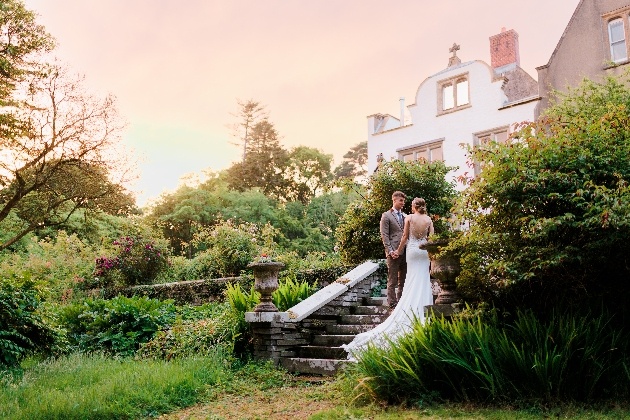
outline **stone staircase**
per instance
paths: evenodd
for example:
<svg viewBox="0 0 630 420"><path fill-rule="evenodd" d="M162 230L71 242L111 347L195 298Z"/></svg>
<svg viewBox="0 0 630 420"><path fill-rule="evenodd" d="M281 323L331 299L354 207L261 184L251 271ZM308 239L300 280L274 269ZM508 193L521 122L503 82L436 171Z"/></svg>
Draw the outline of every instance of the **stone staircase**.
<svg viewBox="0 0 630 420"><path fill-rule="evenodd" d="M370 330L385 320L389 313L385 297L363 297L361 305L348 308L348 314L335 315L315 315L308 320L316 324L326 324L322 334L315 334L310 344L300 346L295 349L296 357L281 358L280 364L290 372L326 375L333 375L337 372L347 363L347 352L340 346L350 343L358 333Z"/></svg>
<svg viewBox="0 0 630 420"><path fill-rule="evenodd" d="M284 312L247 312L245 317L252 329L254 356L259 359L269 359L284 367L290 372L323 375L333 375L348 363L346 352L341 346L352 341L356 334L370 330L385 320L389 313L384 295L383 284L386 274L385 265L374 261L367 261L288 310ZM430 309L425 308L426 316L450 316L456 310L455 305L431 305ZM439 291L434 282L434 297ZM372 297L378 290L382 296Z"/></svg>

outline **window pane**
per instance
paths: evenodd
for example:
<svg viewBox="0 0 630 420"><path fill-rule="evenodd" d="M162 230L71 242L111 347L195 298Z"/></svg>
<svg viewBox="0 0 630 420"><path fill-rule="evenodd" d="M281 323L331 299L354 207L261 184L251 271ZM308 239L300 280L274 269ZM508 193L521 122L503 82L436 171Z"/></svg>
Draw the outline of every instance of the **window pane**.
<svg viewBox="0 0 630 420"><path fill-rule="evenodd" d="M453 85L448 85L443 87L443 110L445 110L453 108L454 106Z"/></svg>
<svg viewBox="0 0 630 420"><path fill-rule="evenodd" d="M482 145L487 144L490 140L490 135L485 135L481 137L479 137L479 144Z"/></svg>
<svg viewBox="0 0 630 420"><path fill-rule="evenodd" d="M610 40L611 44L625 39L624 29L624 25L622 19L618 19L609 23L609 28Z"/></svg>
<svg viewBox="0 0 630 420"><path fill-rule="evenodd" d="M457 83L456 87L457 89L456 94L457 92L457 106L459 106L464 105L469 103L468 90L468 82L469 81L465 80Z"/></svg>
<svg viewBox="0 0 630 420"><path fill-rule="evenodd" d="M441 146L437 147L430 150L430 161L433 162L438 161L442 161L443 159L443 150Z"/></svg>
<svg viewBox="0 0 630 420"><path fill-rule="evenodd" d="M507 131L502 131L504 132L497 132L495 135L495 141L498 143L504 143L507 141L508 135Z"/></svg>
<svg viewBox="0 0 630 420"><path fill-rule="evenodd" d="M627 59L627 54L626 45L625 41L621 41L623 42L616 43L611 46L611 48L612 60L616 62L619 61Z"/></svg>
<svg viewBox="0 0 630 420"><path fill-rule="evenodd" d="M427 149L423 149L425 150L419 150L417 153L417 160L423 160L428 162L429 160L429 154Z"/></svg>
<svg viewBox="0 0 630 420"><path fill-rule="evenodd" d="M625 36L624 25L623 20L618 19L609 23L608 27L609 31L609 36L611 47L611 59L615 62L623 61L627 59L627 49L626 45Z"/></svg>
<svg viewBox="0 0 630 420"><path fill-rule="evenodd" d="M402 160L405 162L408 162L413 160L413 153L409 153L402 156Z"/></svg>

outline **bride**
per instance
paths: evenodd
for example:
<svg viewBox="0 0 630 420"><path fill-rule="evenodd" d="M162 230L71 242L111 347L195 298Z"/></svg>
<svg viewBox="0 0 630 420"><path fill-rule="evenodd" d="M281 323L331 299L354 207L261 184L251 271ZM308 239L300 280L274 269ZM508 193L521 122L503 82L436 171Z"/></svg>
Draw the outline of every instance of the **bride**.
<svg viewBox="0 0 630 420"><path fill-rule="evenodd" d="M429 259L427 251L419 248L434 231L431 219L427 214L425 199L416 197L412 202L412 208L413 214L407 216L404 221L404 228L402 240L397 251L400 255L406 244L406 254L408 269L402 296L394 310L386 320L375 328L371 330L357 335L351 343L343 346L349 353L349 358L353 359L371 343L379 347L388 346L388 340L394 340L398 336L403 334L409 330L414 318L424 324L424 306L432 304L433 300L429 271Z"/></svg>

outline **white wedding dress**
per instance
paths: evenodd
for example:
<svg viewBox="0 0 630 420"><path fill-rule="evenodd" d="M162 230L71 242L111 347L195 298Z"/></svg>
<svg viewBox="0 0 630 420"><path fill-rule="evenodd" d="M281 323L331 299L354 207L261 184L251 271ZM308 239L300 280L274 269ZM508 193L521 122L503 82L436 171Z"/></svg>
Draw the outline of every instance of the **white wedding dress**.
<svg viewBox="0 0 630 420"><path fill-rule="evenodd" d="M367 348L369 343L379 347L387 347L390 340L394 341L399 336L410 330L414 318L418 319L421 323L425 323L424 306L433 304L433 298L429 270L429 257L427 251L419 249L420 242L426 240L411 237L406 245L407 273L402 295L396 307L385 321L373 329L357 335L351 343L342 346L348 351L348 358L353 361L359 353Z"/></svg>

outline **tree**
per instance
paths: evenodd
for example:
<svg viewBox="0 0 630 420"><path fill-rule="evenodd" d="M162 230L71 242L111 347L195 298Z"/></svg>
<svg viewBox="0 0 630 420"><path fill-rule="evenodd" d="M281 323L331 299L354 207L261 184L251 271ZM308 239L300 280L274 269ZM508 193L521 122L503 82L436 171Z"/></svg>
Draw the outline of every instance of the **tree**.
<svg viewBox="0 0 630 420"><path fill-rule="evenodd" d="M336 231L336 236L342 258L348 263L359 263L369 259L384 258L384 253L379 228L381 214L390 208L392 203L391 196L394 191L398 190L402 191L409 197L421 197L426 200L429 213L435 221L436 233L445 228L445 218L450 217L450 211L456 195L453 182L446 181L445 176L452 169L440 161L425 163L417 161L405 162L396 160L384 164L368 181L366 197L358 200L349 205ZM407 200L405 207L405 212L410 213L411 200Z"/></svg>
<svg viewBox="0 0 630 420"><path fill-rule="evenodd" d="M227 171L230 189L241 191L251 188L260 188L264 194L274 198L282 197L286 184L284 173L287 163L287 151L280 145L277 131L272 123L265 119L253 125L249 138L247 155L244 160L231 166Z"/></svg>
<svg viewBox="0 0 630 420"><path fill-rule="evenodd" d="M314 148L303 146L298 146L291 151L288 156L287 166L284 172L287 183L287 187L284 194L284 198L290 201L300 201L307 204L313 197L322 192L328 182L332 177L331 170L332 155L325 154Z"/></svg>
<svg viewBox="0 0 630 420"><path fill-rule="evenodd" d="M589 81L559 97L556 103L539 122L527 124L506 144L491 143L470 151L474 160L484 164L480 176L470 180L459 207L470 221L471 230L459 240L463 255L463 271L457 282L470 300L489 301L512 310L517 306L535 307L539 314L559 305L598 304L601 299L608 305L624 305L630 290L630 245L627 239L630 234L630 93L628 76L621 79L609 78L600 83Z"/></svg>
<svg viewBox="0 0 630 420"><path fill-rule="evenodd" d="M231 125L233 135L237 140L237 145L242 145L243 151L242 160L245 161L247 154L249 145L249 141L252 129L259 122L267 118L267 113L264 106L260 102L253 99L250 99L245 101L237 100L238 108L237 113L231 114L237 118L237 122Z"/></svg>
<svg viewBox="0 0 630 420"><path fill-rule="evenodd" d="M344 154L342 163L334 169L334 175L336 179L350 179L354 181L361 180L367 175L367 162L368 156L367 141L364 141L357 144Z"/></svg>
<svg viewBox="0 0 630 420"><path fill-rule="evenodd" d="M37 72L41 65L38 55L51 51L54 46L54 39L46 32L44 27L36 23L34 12L25 9L23 3L17 0L3 0L0 6L0 105L5 106L13 104L12 94L19 84L24 81L27 76ZM3 113L2 117L8 117L12 116ZM3 125L7 123L6 119L2 121Z"/></svg>
<svg viewBox="0 0 630 420"><path fill-rule="evenodd" d="M128 175L126 163L116 157L115 147L123 126L119 119L113 97L98 99L89 95L83 90L81 78L71 77L59 66L51 65L37 73L30 75L23 89L15 89L12 95L14 106L5 108L2 115L20 124L2 125L2 155L0 159L0 226L14 213L20 220L17 229L0 246L1 251L38 227L61 225L79 208L116 213L127 213L133 206L133 199L121 185ZM111 181L114 170L119 173L118 183Z"/></svg>

